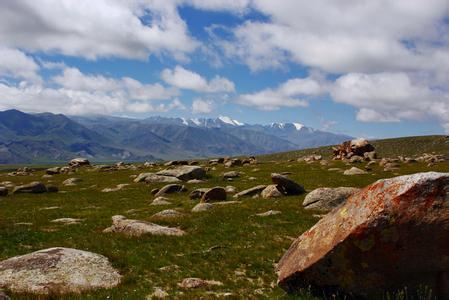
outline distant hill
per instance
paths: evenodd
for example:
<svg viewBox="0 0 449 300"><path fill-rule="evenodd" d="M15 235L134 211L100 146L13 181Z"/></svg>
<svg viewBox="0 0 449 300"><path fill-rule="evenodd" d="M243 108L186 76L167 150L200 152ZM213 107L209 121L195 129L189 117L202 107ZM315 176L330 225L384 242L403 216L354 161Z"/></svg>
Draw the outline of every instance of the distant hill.
<svg viewBox="0 0 449 300"><path fill-rule="evenodd" d="M249 125L224 116L214 119L193 119L154 117L142 120L103 116L81 117L70 117L48 113L29 114L16 110L0 111L0 164L23 163L42 163L66 161L76 156L85 156L94 161L130 161L168 159L181 159L244 155L257 155L339 143L352 137L315 130L296 123L275 123L267 125Z"/></svg>

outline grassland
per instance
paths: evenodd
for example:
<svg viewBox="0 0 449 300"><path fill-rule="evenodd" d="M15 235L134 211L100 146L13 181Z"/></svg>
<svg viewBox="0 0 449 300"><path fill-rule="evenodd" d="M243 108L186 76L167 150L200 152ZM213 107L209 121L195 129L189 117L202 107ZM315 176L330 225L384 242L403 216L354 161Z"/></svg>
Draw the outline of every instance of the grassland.
<svg viewBox="0 0 449 300"><path fill-rule="evenodd" d="M130 176L143 172L155 172L163 167L141 168L137 171L125 170L110 172L100 172L82 168L74 175L57 175L48 179L42 179L43 171L36 171L33 176L8 177L5 171L0 172L0 181L11 181L16 185L38 180L58 185L63 192L52 194L30 195L11 195L0 199L0 260L42 249L56 246L76 248L106 255L123 276L123 282L114 289L97 291L80 295L68 295L64 299L143 299L153 293L155 287L160 287L174 298L211 298L231 292L233 298L312 299L307 293L293 296L286 295L276 284L274 265L290 245L293 239L312 226L318 219L316 212L303 210L301 206L304 196L285 197L274 199L243 199L240 203L219 206L208 212L194 213L189 212L198 201L191 201L186 193L170 196L172 206L150 206L152 199L150 190L164 184L151 184L133 183ZM330 166L323 166L318 163L291 162L287 161L309 152L325 153L322 149L262 157L259 164L232 168L245 174L231 183L221 180L221 174L229 170L220 165L207 173L209 177L206 183L186 185L191 192L194 188L234 185L239 191L259 184L269 184L271 172L293 172L289 177L302 184L309 191L319 187L355 186L362 187L378 179L424 171L449 172L449 163L445 162L429 167L424 163L404 164L396 173L385 172L377 165L368 175L346 176L327 168L349 168L341 162L330 162ZM111 216L118 214L128 217L183 228L188 234L182 237L148 236L137 238L114 233L106 234L101 231L111 225ZM222 286L191 290L180 289L176 284L186 277L197 277L224 282ZM379 153L395 153L398 145L410 145L420 150L418 142L411 143L406 139L391 143L380 141L376 143ZM168 208L177 209L184 213L184 217L168 220L151 218L153 214ZM64 217L84 219L79 225L55 225L51 220ZM438 137L433 151L426 148L424 152L448 152L445 141ZM130 183L124 190L108 193L100 192L103 188L115 186L122 183ZM84 180L76 186L64 187L61 182L70 177L78 177ZM280 215L260 217L254 215L271 209L282 211ZM36 295L10 294L13 299L37 299ZM396 151L409 151L402 146Z"/></svg>

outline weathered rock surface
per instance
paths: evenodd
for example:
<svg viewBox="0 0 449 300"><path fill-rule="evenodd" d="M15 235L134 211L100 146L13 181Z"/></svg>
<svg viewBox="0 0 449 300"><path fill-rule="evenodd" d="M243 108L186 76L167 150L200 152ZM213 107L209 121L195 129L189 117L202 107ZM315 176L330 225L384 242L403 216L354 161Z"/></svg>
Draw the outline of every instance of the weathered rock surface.
<svg viewBox="0 0 449 300"><path fill-rule="evenodd" d="M112 188L105 188L101 191L104 192L115 192L119 191L123 189L130 184L118 184L116 187Z"/></svg>
<svg viewBox="0 0 449 300"><path fill-rule="evenodd" d="M89 160L85 158L75 158L70 161L69 164L70 167L74 167L89 166L90 164Z"/></svg>
<svg viewBox="0 0 449 300"><path fill-rule="evenodd" d="M299 195L305 192L305 190L302 186L290 179L285 176L276 173L272 173L271 176L272 182L277 185L278 189L279 190L285 195Z"/></svg>
<svg viewBox="0 0 449 300"><path fill-rule="evenodd" d="M238 193L233 196L235 198L239 198L241 197L259 195L266 187L266 185L259 185L242 191Z"/></svg>
<svg viewBox="0 0 449 300"><path fill-rule="evenodd" d="M12 258L0 262L0 287L19 293L52 294L78 293L101 288L112 288L120 283L121 277L119 273L112 267L107 258L101 255L89 252L68 248L51 248Z"/></svg>
<svg viewBox="0 0 449 300"><path fill-rule="evenodd" d="M406 286L409 293L419 286L426 286L436 292L438 299L448 299L449 291L447 282L449 269L449 245L448 241L449 231L449 173L428 172L378 181L352 196L343 205L329 213L314 226L299 237L284 255L277 267L280 286L288 291L293 291L311 286L313 290L317 288L322 292L335 292L336 289L356 297L361 296L377 297L383 292L402 290Z"/></svg>
<svg viewBox="0 0 449 300"><path fill-rule="evenodd" d="M178 193L186 191L186 190L185 186L177 184L169 184L160 189L156 194L155 192L155 197L163 196L167 194Z"/></svg>
<svg viewBox="0 0 449 300"><path fill-rule="evenodd" d="M363 170L356 167L353 167L349 169L344 171L343 174L346 175L350 176L351 175L360 175L367 174L367 172Z"/></svg>
<svg viewBox="0 0 449 300"><path fill-rule="evenodd" d="M189 198L192 200L199 199L201 199L204 194L210 189L208 188L199 188L194 190L189 194Z"/></svg>
<svg viewBox="0 0 449 300"><path fill-rule="evenodd" d="M176 210L172 209L168 209L161 211L153 215L152 217L161 218L173 218L182 216L183 214Z"/></svg>
<svg viewBox="0 0 449 300"><path fill-rule="evenodd" d="M274 185L274 184L272 185L268 185L261 193L262 198L266 198L264 199L270 198L274 198L283 196L283 193L278 189L278 185Z"/></svg>
<svg viewBox="0 0 449 300"><path fill-rule="evenodd" d="M194 212L202 212L207 211L213 209L214 205L211 203L199 203L194 207L193 207L191 211Z"/></svg>
<svg viewBox="0 0 449 300"><path fill-rule="evenodd" d="M360 189L351 187L339 187L337 188L319 188L314 190L307 195L304 200L302 205L306 209L314 209L318 210L329 211L343 203L351 196L361 190Z"/></svg>
<svg viewBox="0 0 449 300"><path fill-rule="evenodd" d="M280 211L272 210L268 210L270 211L267 211L263 213L256 214L256 216L264 217L276 215L283 213Z"/></svg>
<svg viewBox="0 0 449 300"><path fill-rule="evenodd" d="M236 171L231 171L223 173L223 179L227 180L230 179L238 178L240 175L240 173Z"/></svg>
<svg viewBox="0 0 449 300"><path fill-rule="evenodd" d="M158 175L174 177L178 178L179 180L186 181L193 179L201 179L205 178L206 174L205 170L201 167L197 166L182 166L172 169L163 170L156 173Z"/></svg>
<svg viewBox="0 0 449 300"><path fill-rule="evenodd" d="M227 194L225 189L221 187L215 187L208 189L202 196L201 198L201 202L207 203L208 202L222 201L226 201L227 197Z"/></svg>
<svg viewBox="0 0 449 300"><path fill-rule="evenodd" d="M168 198L160 196L160 197L155 198L152 202L151 205L155 206L160 205L170 205L171 203Z"/></svg>
<svg viewBox="0 0 449 300"><path fill-rule="evenodd" d="M154 173L140 173L134 180L134 182L139 183L139 182L154 183L171 183L180 182L180 180L179 179L175 177L169 176L158 175Z"/></svg>
<svg viewBox="0 0 449 300"><path fill-rule="evenodd" d="M59 167L52 167L54 168L49 168L46 170L46 174L51 175L55 175L60 173L61 172L61 168Z"/></svg>
<svg viewBox="0 0 449 300"><path fill-rule="evenodd" d="M224 284L220 282L212 280L205 280L198 278L184 278L181 283L178 283L178 286L185 289L199 288L211 286L220 286Z"/></svg>
<svg viewBox="0 0 449 300"><path fill-rule="evenodd" d="M60 218L50 221L53 223L58 223L66 225L75 225L80 223L84 219L70 218Z"/></svg>
<svg viewBox="0 0 449 300"><path fill-rule="evenodd" d="M126 219L124 216L118 215L112 217L113 226L105 229L103 232L107 233L112 232L118 232L123 233L130 236L140 236L145 234L158 235L181 236L186 233L181 229L168 227L144 221L138 220Z"/></svg>
<svg viewBox="0 0 449 300"><path fill-rule="evenodd" d="M13 190L13 194L22 193L43 193L47 192L47 188L46 187L43 183L39 182L35 181L37 182L31 182L31 183L19 186L16 186Z"/></svg>
<svg viewBox="0 0 449 300"><path fill-rule="evenodd" d="M81 178L69 178L63 181L63 185L68 186L74 186L83 181Z"/></svg>

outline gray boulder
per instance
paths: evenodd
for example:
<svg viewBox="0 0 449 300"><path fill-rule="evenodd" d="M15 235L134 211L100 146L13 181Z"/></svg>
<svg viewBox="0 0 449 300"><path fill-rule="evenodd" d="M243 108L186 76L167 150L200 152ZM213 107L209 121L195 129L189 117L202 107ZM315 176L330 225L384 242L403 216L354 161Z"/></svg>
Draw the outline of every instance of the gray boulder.
<svg viewBox="0 0 449 300"><path fill-rule="evenodd" d="M303 203L303 207L306 209L313 209L325 211L329 211L336 207L345 202L347 198L361 190L359 188L347 187L340 187L336 188L319 188L314 190L307 195Z"/></svg>
<svg viewBox="0 0 449 300"><path fill-rule="evenodd" d="M299 195L305 192L305 191L304 187L303 187L294 181L280 174L274 173L272 173L271 176L272 182L277 185L278 189L285 195Z"/></svg>
<svg viewBox="0 0 449 300"><path fill-rule="evenodd" d="M43 183L39 182L35 181L37 182L31 182L31 183L19 186L16 186L13 190L13 194L24 193L43 193L47 192L47 188L46 187Z"/></svg>
<svg viewBox="0 0 449 300"><path fill-rule="evenodd" d="M38 251L28 254L11 258L0 262L0 288L5 288L16 293L49 294L53 295L57 294L76 293L104 288L111 288L117 286L120 282L121 276L111 265L107 258L101 255L85 251L75 249L58 247Z"/></svg>
<svg viewBox="0 0 449 300"><path fill-rule="evenodd" d="M174 184L169 184L160 189L154 196L156 197L163 196L167 194L178 193L183 192L187 190L184 185Z"/></svg>
<svg viewBox="0 0 449 300"><path fill-rule="evenodd" d="M204 169L202 167L196 166L192 166L184 165L186 166L182 166L172 169L168 169L160 171L156 173L158 175L174 177L178 178L179 180L186 181L193 179L202 179L206 177L206 173Z"/></svg>
<svg viewBox="0 0 449 300"><path fill-rule="evenodd" d="M236 198L251 196L259 195L267 186L265 185L260 185L253 187L240 192L234 195L233 197Z"/></svg>

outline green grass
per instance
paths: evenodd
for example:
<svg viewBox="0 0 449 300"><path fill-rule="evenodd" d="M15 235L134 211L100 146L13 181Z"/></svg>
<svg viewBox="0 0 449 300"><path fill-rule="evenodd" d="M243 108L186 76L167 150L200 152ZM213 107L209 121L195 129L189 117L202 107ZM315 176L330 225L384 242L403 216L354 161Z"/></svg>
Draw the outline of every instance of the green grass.
<svg viewBox="0 0 449 300"><path fill-rule="evenodd" d="M424 153L430 153L445 154L449 155L449 139L445 136L418 136L414 137L406 137L389 139L385 139L372 141L372 143L380 157L396 157L400 155L405 156L411 156L420 155ZM260 156L260 159L264 161L277 160L284 160L295 159L299 157L314 154L322 155L325 158L330 159L332 156L332 146L326 146L317 148L278 153Z"/></svg>
<svg viewBox="0 0 449 300"><path fill-rule="evenodd" d="M184 298L213 297L207 292L224 293L231 292L236 298L312 299L308 292L290 297L277 287L274 266L295 238L316 223L315 211L304 211L301 206L304 196L286 197L275 199L244 199L240 203L218 206L211 211L194 214L189 211L198 202L189 200L188 193L170 196L172 206L150 206L152 199L150 190L164 184L153 184L149 185L133 183L129 176L144 172L152 172L161 169L156 167L136 171L96 172L81 170L75 175L58 175L48 179L68 193L33 195L12 195L0 199L0 260L46 248L60 246L90 251L107 256L123 276L123 282L116 288L77 295L65 296L64 299L143 299L154 291L154 287L161 287L174 298ZM355 176L343 176L338 172L326 170L330 167L349 168L341 162L331 162L331 166L323 167L318 163L310 164L287 161L293 154L265 158L257 165L232 168L246 174L232 182L224 182L219 175L228 170L220 166L208 173L208 182L201 184L187 184L189 191L202 187L234 185L239 191L260 184L269 184L271 172L292 172L291 178L300 183L309 191L319 187L355 186L362 187L378 179L396 176L377 167L367 175ZM111 225L111 215L122 214L129 218L152 221L159 224L180 227L188 233L184 237L148 236L137 238L115 233L106 234L101 231ZM176 285L185 277L196 277L223 282L223 286L194 290L183 290ZM449 171L449 163L441 163L430 168L423 163L402 165L397 174L409 174L422 171ZM157 220L150 218L153 214L167 208L180 209L186 216L170 220ZM43 170L30 177L10 177L4 172L0 172L0 181L11 181L17 184L38 180L48 181L42 178ZM55 225L49 221L62 217L69 217L85 219L80 225ZM84 180L76 187L63 187L61 182L70 177L79 177ZM112 187L121 183L132 184L119 192L105 193L99 192L106 187ZM254 215L271 209L280 210L282 214L263 218ZM10 294L13 299L36 299L31 295ZM161 271L160 267L179 266L169 271ZM32 222L31 226L14 224L20 222ZM57 206L60 209L46 210L42 208ZM393 150L377 149L386 153ZM247 180L256 176L256 181ZM396 142L407 144L405 140ZM267 162L276 158L277 162Z"/></svg>

